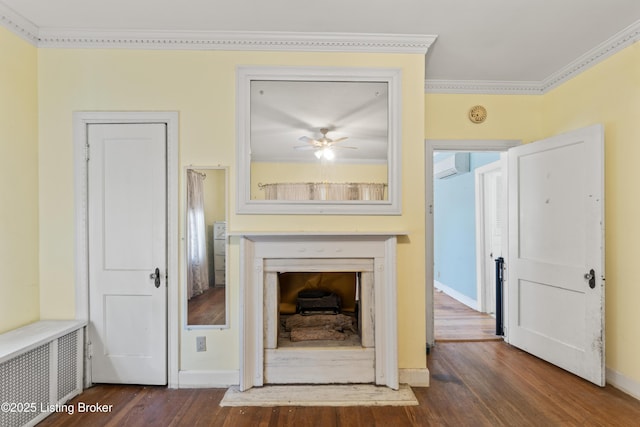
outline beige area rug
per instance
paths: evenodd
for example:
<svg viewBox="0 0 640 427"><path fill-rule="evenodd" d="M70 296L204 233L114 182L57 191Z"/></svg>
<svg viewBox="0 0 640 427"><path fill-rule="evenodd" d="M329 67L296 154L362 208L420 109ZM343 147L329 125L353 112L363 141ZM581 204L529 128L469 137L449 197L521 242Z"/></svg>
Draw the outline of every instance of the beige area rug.
<svg viewBox="0 0 640 427"><path fill-rule="evenodd" d="M414 406L419 404L409 385L401 385L398 391L386 387L371 385L272 385L249 389L244 392L240 392L237 386L229 387L219 406L261 406L265 407L280 406Z"/></svg>

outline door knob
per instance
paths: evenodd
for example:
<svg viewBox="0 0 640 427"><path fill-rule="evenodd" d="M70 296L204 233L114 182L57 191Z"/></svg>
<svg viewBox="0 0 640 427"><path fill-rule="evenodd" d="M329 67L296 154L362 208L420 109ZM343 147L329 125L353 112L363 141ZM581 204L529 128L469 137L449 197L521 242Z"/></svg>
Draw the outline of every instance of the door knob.
<svg viewBox="0 0 640 427"><path fill-rule="evenodd" d="M158 267L157 269L156 267L155 272L150 274L150 278L154 280L154 284L156 288L159 288L160 286L160 271Z"/></svg>
<svg viewBox="0 0 640 427"><path fill-rule="evenodd" d="M584 275L584 277L587 281L588 279L589 287L592 289L596 288L595 287L595 273L594 269L591 269L589 272Z"/></svg>

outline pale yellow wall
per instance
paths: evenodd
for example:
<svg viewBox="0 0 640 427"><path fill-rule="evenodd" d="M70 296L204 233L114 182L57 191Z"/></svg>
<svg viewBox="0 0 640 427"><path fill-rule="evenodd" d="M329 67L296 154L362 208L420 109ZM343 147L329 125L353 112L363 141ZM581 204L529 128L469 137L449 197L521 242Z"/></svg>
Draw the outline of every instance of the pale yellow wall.
<svg viewBox="0 0 640 427"><path fill-rule="evenodd" d="M640 381L640 341L638 331L640 312L637 308L640 295L635 265L640 254L640 194L637 189L640 173L637 163L640 153L640 43L636 43L542 96L473 95L425 94L425 136L431 139L520 139L525 143L600 122L605 125L605 162L606 302L606 366L636 381ZM467 118L468 109L475 104L483 104L489 112L485 123L478 125L471 123Z"/></svg>
<svg viewBox="0 0 640 427"><path fill-rule="evenodd" d="M38 269L38 201L37 62L37 49L5 29L0 27L0 333L23 325L39 319Z"/></svg>
<svg viewBox="0 0 640 427"><path fill-rule="evenodd" d="M199 172L204 173L206 177L203 183L204 198L205 220L207 227L211 227L215 221L223 221L226 219L225 182L225 173L224 169L198 169Z"/></svg>
<svg viewBox="0 0 640 427"><path fill-rule="evenodd" d="M512 95L451 94L425 94L425 134L427 139L460 139L479 140L506 139L521 140L526 143L543 137L544 133L542 117L542 96ZM468 110L475 105L483 105L487 111L487 118L483 124L474 124L468 118Z"/></svg>
<svg viewBox="0 0 640 427"><path fill-rule="evenodd" d="M34 109L39 98L40 214L40 240L41 312L43 317L70 317L74 315L73 214L73 170L71 112L82 110L176 110L180 112L180 164L221 164L230 166L230 228L234 230L337 230L403 230L410 234L400 240L398 251L400 367L424 367L424 245L424 139L518 139L529 142L571 129L602 121L606 127L607 328L607 365L640 382L640 343L637 332L640 316L636 306L640 296L634 273L635 256L640 253L639 232L640 197L634 185L639 179L635 161L640 139L640 50L637 43L544 96L423 94L423 58L418 55L263 53L237 52L179 52L41 49L38 53L13 36L0 32L3 56L7 44L12 62L0 70L0 87L4 91L21 82L20 97L32 99L18 123L36 121ZM403 69L403 147L402 154L403 216L345 217L298 215L235 215L235 65L270 65L394 66ZM227 330L194 333L182 331L181 365L183 369L238 369L238 247L235 239L230 248L231 325ZM6 149L12 159L36 157L37 151L30 145L37 137L36 129L25 126L8 136L28 141L25 150L5 146L6 127L2 127L2 160ZM3 302L10 291L13 309L24 293L14 297L16 287L5 288L6 270L6 253L3 246L0 290ZM488 109L488 120L479 126L467 120L468 108L479 103ZM28 261L31 271L37 271L37 224L33 224L26 245L36 261ZM207 334L209 352L194 353L196 334ZM13 231L4 225L19 216L14 212L9 219L0 221L0 238ZM0 100L3 118L17 114L14 103L10 109ZM38 68L39 96L28 76ZM23 307L38 307L28 303L8 317L12 323L25 311ZM16 190L13 185L0 194L15 199ZM11 72L16 56L25 70ZM37 299L37 272L30 293ZM0 171L2 176L19 162L12 162ZM36 193L38 182L23 183ZM33 212L38 211L38 200L29 201ZM39 174L32 170L31 181ZM18 219L29 222L22 213ZM8 325L2 316L0 326Z"/></svg>
<svg viewBox="0 0 640 427"><path fill-rule="evenodd" d="M251 162L251 199L260 200L265 198L264 191L259 188L259 184L278 183L324 182L341 183L351 182L370 183L387 183L388 170L386 164L354 164L334 163L324 164L320 162L304 163L285 163ZM313 152L308 153L313 157Z"/></svg>
<svg viewBox="0 0 640 427"><path fill-rule="evenodd" d="M398 249L399 359L400 367L425 368L424 285L424 98L424 57L420 55L372 54L142 51L138 50L86 50L40 49L38 53L40 144L41 313L43 317L63 318L74 316L74 229L72 112L86 110L174 110L180 113L180 165L197 164L220 164L230 166L229 229L237 231L265 230L406 231L409 235L401 240ZM237 65L263 65L393 67L402 69L402 142L403 216L342 216L338 222L334 216L235 215L235 74ZM181 369L238 369L238 240L232 241L229 255L230 329L208 331L181 331ZM195 353L196 335L207 335L207 352ZM182 189L179 206L184 207Z"/></svg>
<svg viewBox="0 0 640 427"><path fill-rule="evenodd" d="M179 146L180 172L187 165L233 165L235 161L234 132L234 84L235 64L248 61L249 54L236 56L232 53L95 50L40 49L39 53L41 190L40 205L42 258L41 263L41 309L43 317L65 318L74 316L74 227L72 115L73 111L108 110L154 110L179 112ZM180 362L182 369L238 369L237 312L236 308L232 313L232 329L197 333L184 330L180 311L182 348ZM195 354L195 335L206 335L208 339L208 352ZM180 174L180 212L184 211L183 174ZM184 227L181 215L179 225L181 255L184 249L183 243ZM183 259L180 255L180 292L184 292ZM232 304L237 306L237 292L231 291Z"/></svg>
<svg viewBox="0 0 640 427"><path fill-rule="evenodd" d="M398 301L399 367L404 368L421 368L425 366L426 329L425 324L425 270L424 159L424 57L420 55L327 55L327 65L345 66L355 64L366 67L398 67L402 69L402 166L401 170L402 188L402 216L356 216L270 215L266 218L254 215L231 215L234 230L261 230L270 231L287 230L322 231L326 230L341 231L404 231L409 235L399 239L398 252ZM314 63L322 63L324 55L313 54L307 57ZM271 59L277 61L277 55Z"/></svg>
<svg viewBox="0 0 640 427"><path fill-rule="evenodd" d="M601 122L605 129L605 176L606 290L606 363L608 367L640 383L640 285L637 266L640 253L640 169L638 165L640 157L640 43L636 43L583 73L544 96L544 109L547 134L551 135Z"/></svg>

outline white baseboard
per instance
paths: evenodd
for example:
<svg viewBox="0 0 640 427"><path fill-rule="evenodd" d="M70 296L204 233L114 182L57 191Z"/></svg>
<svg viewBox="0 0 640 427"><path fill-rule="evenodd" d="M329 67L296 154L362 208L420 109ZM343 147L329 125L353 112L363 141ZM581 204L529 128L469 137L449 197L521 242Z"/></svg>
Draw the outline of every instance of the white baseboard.
<svg viewBox="0 0 640 427"><path fill-rule="evenodd" d="M227 388L233 385L239 385L239 370L184 370L179 372L179 388Z"/></svg>
<svg viewBox="0 0 640 427"><path fill-rule="evenodd" d="M606 368L606 382L612 386L630 395L635 398L640 400L640 382L632 379L610 368Z"/></svg>
<svg viewBox="0 0 640 427"><path fill-rule="evenodd" d="M434 280L434 287L439 290L450 296L460 302L466 305L474 310L479 311L478 302L463 294L456 290L445 285L440 282Z"/></svg>
<svg viewBox="0 0 640 427"><path fill-rule="evenodd" d="M407 384L414 387L429 387L430 383L430 376L428 368L418 369L410 369L408 368L404 369L400 368L399 371L399 384Z"/></svg>

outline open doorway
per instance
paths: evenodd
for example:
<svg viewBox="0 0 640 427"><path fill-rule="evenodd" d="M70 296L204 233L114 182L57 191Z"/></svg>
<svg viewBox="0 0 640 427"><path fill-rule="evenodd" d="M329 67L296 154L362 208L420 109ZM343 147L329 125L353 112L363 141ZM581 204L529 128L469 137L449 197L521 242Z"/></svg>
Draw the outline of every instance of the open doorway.
<svg viewBox="0 0 640 427"><path fill-rule="evenodd" d="M597 124L522 145L508 147L509 143L485 141L427 141L425 153L427 215L426 220L427 241L426 252L427 344L434 345L433 308L434 249L433 244L433 151L443 150L462 151L508 151L506 174L508 182L508 245L505 258L504 315L504 339L510 344L601 386L605 384L604 347L604 126Z"/></svg>
<svg viewBox="0 0 640 427"><path fill-rule="evenodd" d="M519 140L427 140L425 154L427 215L426 231L427 229L426 266L427 348L432 347L435 343L435 326L436 296L449 302L459 309L477 312L478 308L478 282L476 276L476 253L475 230L472 235L472 240L466 244L465 250L470 250L472 254L468 265L464 267L468 276L465 280L469 296L466 300L459 297L464 293L453 294L469 304L460 303L445 293L442 285L448 286L448 290L455 289L445 282L450 280L443 277L443 263L450 263L449 268L461 270L460 259L439 259L437 264L436 256L435 213L434 190L436 183L434 159L442 159L445 154L450 156L456 152L477 153L477 158L484 158L482 165L491 163L500 158L500 153L506 152L510 148L521 144ZM474 201L470 204L473 208L461 206L453 212L457 215L470 209L472 228L475 228L475 184L474 173L467 173L470 180L471 192ZM450 244L456 241L457 237L450 235L444 237L441 243ZM447 310L455 319L455 308L438 305L443 310ZM489 322L495 333L495 322L492 318ZM486 303L487 296L481 296L480 301ZM470 160L470 172L474 160ZM439 170L439 176L447 175ZM438 279L436 268L440 268ZM451 193L446 193L444 197L449 197ZM458 270L459 275L465 273ZM481 165L476 164L474 169ZM437 285L441 290L436 290ZM455 325L453 321L448 323Z"/></svg>
<svg viewBox="0 0 640 427"><path fill-rule="evenodd" d="M486 341L503 339L497 333L495 312L496 300L495 260L502 258L502 225L504 217L503 189L501 153L493 151L435 151L433 155L433 191L434 197L433 212L434 232L433 236L434 258L434 318L435 340L441 342L464 341Z"/></svg>

